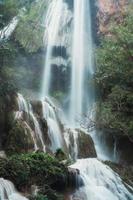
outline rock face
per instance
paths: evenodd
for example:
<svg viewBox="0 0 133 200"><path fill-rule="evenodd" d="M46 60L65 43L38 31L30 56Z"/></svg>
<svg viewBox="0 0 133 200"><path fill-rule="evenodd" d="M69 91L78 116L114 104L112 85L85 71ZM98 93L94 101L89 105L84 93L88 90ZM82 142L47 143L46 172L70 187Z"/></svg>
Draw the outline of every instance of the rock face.
<svg viewBox="0 0 133 200"><path fill-rule="evenodd" d="M96 153L95 146L94 148L94 143L90 135L89 135L82 130L78 129L68 129L65 134L66 142L68 147L68 151L69 151L71 156L73 159L82 158L92 158L97 156Z"/></svg>
<svg viewBox="0 0 133 200"><path fill-rule="evenodd" d="M118 150L119 158L119 162L123 164L127 164L131 165L129 164L133 165L133 158L132 154L133 150L133 141L129 140L129 138L127 136L123 137L125 136L118 138L117 139L117 147L116 147Z"/></svg>
<svg viewBox="0 0 133 200"><path fill-rule="evenodd" d="M108 33L109 35L109 27L108 25L111 17L113 16L115 19L116 20L120 22L120 21L122 18L123 12L124 12L126 8L126 4L128 3L128 0L98 0L98 11L97 15L99 27L99 33L106 34Z"/></svg>
<svg viewBox="0 0 133 200"><path fill-rule="evenodd" d="M34 149L34 141L31 134L31 130L27 123L25 121L21 120L17 120L14 124L13 128L9 131L9 134L7 138L6 145L6 151L10 153L10 154L15 153L25 153L31 151L35 150Z"/></svg>
<svg viewBox="0 0 133 200"><path fill-rule="evenodd" d="M6 139L10 130L12 126L12 124L14 120L14 111L17 110L17 107L16 94L13 93L8 95L2 96L0 98L0 149L3 150L5 146Z"/></svg>
<svg viewBox="0 0 133 200"><path fill-rule="evenodd" d="M78 130L79 134L78 135L78 150L79 148L78 154L78 158L92 158L97 156L96 153L95 146L94 148L94 143L90 135L89 135L85 133L79 129Z"/></svg>

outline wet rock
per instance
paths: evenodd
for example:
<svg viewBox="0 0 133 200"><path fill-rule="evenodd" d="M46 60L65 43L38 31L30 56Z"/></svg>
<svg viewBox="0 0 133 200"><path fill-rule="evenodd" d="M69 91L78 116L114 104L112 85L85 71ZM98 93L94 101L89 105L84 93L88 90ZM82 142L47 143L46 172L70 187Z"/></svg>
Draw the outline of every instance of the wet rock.
<svg viewBox="0 0 133 200"><path fill-rule="evenodd" d="M11 93L13 94L2 96L0 98L0 148L1 150L4 149L5 144L7 136L11 128L14 121L14 111L18 110L17 109L17 102L16 95L15 93Z"/></svg>
<svg viewBox="0 0 133 200"><path fill-rule="evenodd" d="M69 171L68 176L68 187L72 189L78 188L84 185L82 178L80 176L80 171L77 169L68 168L68 173Z"/></svg>
<svg viewBox="0 0 133 200"><path fill-rule="evenodd" d="M16 121L13 127L9 132L9 134L7 138L6 146L5 148L7 152L11 154L14 153L25 153L31 151L35 150L34 149L34 142L32 137L31 130L25 121L19 120L17 121Z"/></svg>
<svg viewBox="0 0 133 200"><path fill-rule="evenodd" d="M94 143L90 135L86 134L86 133L79 129L77 129L78 133L78 158L90 158L97 157L95 148Z"/></svg>
<svg viewBox="0 0 133 200"><path fill-rule="evenodd" d="M0 151L0 158L5 158L6 160L6 155L5 151Z"/></svg>
<svg viewBox="0 0 133 200"><path fill-rule="evenodd" d="M122 21L123 17L123 12L125 11L127 2L129 1L125 0L114 0L116 1L108 0L98 0L98 5L99 11L98 9L97 17L99 25L99 33L106 34L110 34L109 32L110 28L109 30L110 24L110 20L112 17L113 15L113 19L114 18L116 22L120 23Z"/></svg>
<svg viewBox="0 0 133 200"><path fill-rule="evenodd" d="M33 100L29 103L31 103L33 110L33 112L37 114L38 116L42 117L42 102L38 100L34 100L33 102Z"/></svg>

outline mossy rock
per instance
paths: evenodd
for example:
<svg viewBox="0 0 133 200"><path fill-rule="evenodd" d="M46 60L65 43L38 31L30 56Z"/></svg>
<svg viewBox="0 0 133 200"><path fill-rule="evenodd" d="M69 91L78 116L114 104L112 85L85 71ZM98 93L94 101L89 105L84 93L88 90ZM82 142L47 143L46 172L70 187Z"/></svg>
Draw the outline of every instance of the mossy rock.
<svg viewBox="0 0 133 200"><path fill-rule="evenodd" d="M20 120L16 121L16 122L13 127L10 131L8 136L6 146L6 150L8 154L17 153L21 153L28 152L34 149L34 142L32 137L31 134L30 130L25 122L21 120Z"/></svg>
<svg viewBox="0 0 133 200"><path fill-rule="evenodd" d="M94 143L90 135L86 134L86 133L79 129L77 129L78 135L78 158L89 158L87 157L92 158L97 157L97 156L95 148Z"/></svg>
<svg viewBox="0 0 133 200"><path fill-rule="evenodd" d="M41 101L33 100L35 101L31 101L31 103L34 113L35 113L39 116L42 117L42 113L43 115L42 110L42 102Z"/></svg>
<svg viewBox="0 0 133 200"><path fill-rule="evenodd" d="M59 148L60 149L57 149L55 153L55 157L60 161L67 160L67 156L63 150Z"/></svg>
<svg viewBox="0 0 133 200"><path fill-rule="evenodd" d="M25 187L29 190L32 185L37 185L40 189L41 187L41 191L45 192L46 188L45 189L46 185L54 190L63 190L67 188L71 174L66 166L58 161L57 159L49 154L39 152L37 153L17 154L11 156L6 159L0 158L0 170L0 177L10 180L17 186L22 192ZM73 181L76 185L76 174L75 172L75 176L72 177L75 181Z"/></svg>

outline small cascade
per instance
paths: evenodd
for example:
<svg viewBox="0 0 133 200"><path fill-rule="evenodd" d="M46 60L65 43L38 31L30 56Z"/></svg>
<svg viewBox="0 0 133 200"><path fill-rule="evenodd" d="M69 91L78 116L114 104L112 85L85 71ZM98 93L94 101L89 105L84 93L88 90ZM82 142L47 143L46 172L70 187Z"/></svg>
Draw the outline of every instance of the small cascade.
<svg viewBox="0 0 133 200"><path fill-rule="evenodd" d="M24 197L16 191L16 190L12 182L9 181L2 178L0 178L0 199L3 200L28 200L28 199Z"/></svg>
<svg viewBox="0 0 133 200"><path fill-rule="evenodd" d="M84 200L104 200L102 199L111 200L131 200L133 199L133 195L127 190L118 174L117 174L109 167L104 164L98 160L94 158L89 158L91 159L83 159L77 160L77 162L73 165L70 167L81 170L80 171L80 175L84 182L84 186L79 189L76 193L71 196L71 200L77 199Z"/></svg>
<svg viewBox="0 0 133 200"><path fill-rule="evenodd" d="M42 148L45 153L45 145L42 133L42 131L41 131L39 123L36 117L33 112L33 110L31 104L29 104L30 109L29 110L29 114L32 119L32 120L34 124L34 126L36 137L37 138L40 140L42 147ZM36 148L38 146L36 141Z"/></svg>
<svg viewBox="0 0 133 200"><path fill-rule="evenodd" d="M23 16L26 10L24 7L21 9L20 8L19 14L17 16L13 17L13 18L8 25L3 28L4 29L0 30L0 41L4 40L8 40L16 28L18 24L19 20L20 17Z"/></svg>
<svg viewBox="0 0 133 200"><path fill-rule="evenodd" d="M51 147L50 147L52 151L56 151L56 149L63 147L63 143L61 133L58 122L56 117L55 108L56 107L53 107L49 102L47 98L45 101L42 101L42 107L43 117L47 122L48 128L48 132L49 138L51 142Z"/></svg>
<svg viewBox="0 0 133 200"><path fill-rule="evenodd" d="M78 131L75 129L70 128L66 127L64 132L64 136L67 147L69 151L70 156L73 160L77 160L78 158L78 143L77 145L78 141L77 143L78 137Z"/></svg>
<svg viewBox="0 0 133 200"><path fill-rule="evenodd" d="M0 40L4 40L3 39L5 40L9 38L15 29L17 25L19 20L18 21L18 17L14 17L8 25L1 30L0 31Z"/></svg>
<svg viewBox="0 0 133 200"><path fill-rule="evenodd" d="M18 93L17 95L19 96L17 97L19 109L20 112L24 112L28 113L29 112L28 105L26 101L22 95L23 94Z"/></svg>
<svg viewBox="0 0 133 200"><path fill-rule="evenodd" d="M45 152L45 145L41 129L38 121L33 111L32 106L30 103L26 102L26 101L22 95L18 93L17 99L18 103L19 111L16 112L16 114L15 118L17 119L22 118L23 120L23 113L26 113L29 118L31 118L32 121L34 125L34 132L31 127L30 129L32 130L30 132L34 142L34 146L35 150L38 150L39 148L38 141L40 141L43 151ZM27 121L26 123L30 128L30 124L29 126Z"/></svg>

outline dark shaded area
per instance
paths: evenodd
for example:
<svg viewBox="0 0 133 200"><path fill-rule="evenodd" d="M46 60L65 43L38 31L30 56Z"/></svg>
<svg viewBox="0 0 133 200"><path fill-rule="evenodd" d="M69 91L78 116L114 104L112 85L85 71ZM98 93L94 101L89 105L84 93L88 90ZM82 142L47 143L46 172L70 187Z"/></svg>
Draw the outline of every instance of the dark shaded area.
<svg viewBox="0 0 133 200"><path fill-rule="evenodd" d="M62 46L54 46L52 50L52 56L54 57L58 57L59 56L65 59L69 58L68 57L66 47Z"/></svg>

